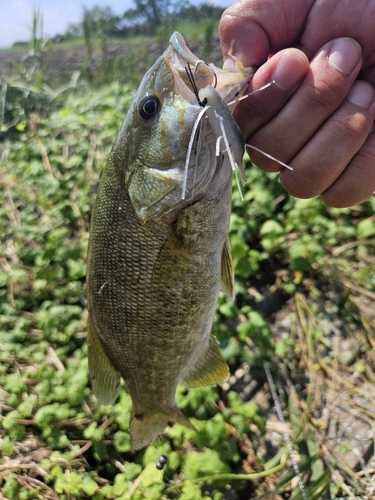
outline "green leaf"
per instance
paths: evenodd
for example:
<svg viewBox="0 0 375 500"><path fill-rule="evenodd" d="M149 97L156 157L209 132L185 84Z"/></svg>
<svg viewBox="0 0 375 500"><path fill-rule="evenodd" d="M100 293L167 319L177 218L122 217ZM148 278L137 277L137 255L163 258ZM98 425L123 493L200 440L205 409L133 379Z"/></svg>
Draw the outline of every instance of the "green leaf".
<svg viewBox="0 0 375 500"><path fill-rule="evenodd" d="M27 125L27 124L23 122L18 122L20 123L17 123L15 127L18 131L23 132L25 129Z"/></svg>
<svg viewBox="0 0 375 500"><path fill-rule="evenodd" d="M2 421L2 425L4 429L12 429L16 424L16 420L22 418L22 416L19 411L15 410L12 410L6 415Z"/></svg>
<svg viewBox="0 0 375 500"><path fill-rule="evenodd" d="M131 450L130 441L130 436L128 432L122 431L118 431L113 435L113 439L114 445L117 451L121 453L127 452Z"/></svg>
<svg viewBox="0 0 375 500"><path fill-rule="evenodd" d="M236 392L230 391L228 394L228 399L232 408L236 411L235 412L247 418L252 419L257 416L259 408L258 408L257 404L252 401L247 402L243 402Z"/></svg>
<svg viewBox="0 0 375 500"><path fill-rule="evenodd" d="M375 235L375 221L373 217L365 219L364 219L359 222L357 227L358 237L360 239L366 239L374 235Z"/></svg>
<svg viewBox="0 0 375 500"><path fill-rule="evenodd" d="M68 474L62 474L58 476L55 482L55 489L57 493L65 493L77 495L82 491L83 485L83 481L81 476L77 471L72 471Z"/></svg>
<svg viewBox="0 0 375 500"><path fill-rule="evenodd" d="M207 499L210 497L204 497L202 494L200 487L190 480L185 480L182 487L181 494L179 497L180 500L203 500L207 498Z"/></svg>
<svg viewBox="0 0 375 500"><path fill-rule="evenodd" d="M15 478L17 476L14 474L9 474L4 485L2 487L2 492L6 499L12 500L17 498L18 494L19 487L17 482Z"/></svg>
<svg viewBox="0 0 375 500"><path fill-rule="evenodd" d="M260 229L260 234L263 236L268 235L279 236L283 234L284 234L284 229L282 225L278 222L272 219L271 219L264 222Z"/></svg>
<svg viewBox="0 0 375 500"><path fill-rule="evenodd" d="M87 474L85 474L82 479L82 488L83 492L91 496L95 494L95 493L99 487L97 483Z"/></svg>
<svg viewBox="0 0 375 500"><path fill-rule="evenodd" d="M237 259L238 258L243 257L248 254L247 253L249 249L248 245L236 234L234 234L230 236L230 242L231 252L233 259Z"/></svg>
<svg viewBox="0 0 375 500"><path fill-rule="evenodd" d="M125 474L116 474L115 479L113 487L113 494L118 496L123 495L129 491L131 487L131 483L127 478Z"/></svg>
<svg viewBox="0 0 375 500"><path fill-rule="evenodd" d="M230 472L229 466L224 462L216 451L207 449L203 452L192 451L187 454L183 461L183 465L186 476L188 479L192 479L212 474L217 474Z"/></svg>

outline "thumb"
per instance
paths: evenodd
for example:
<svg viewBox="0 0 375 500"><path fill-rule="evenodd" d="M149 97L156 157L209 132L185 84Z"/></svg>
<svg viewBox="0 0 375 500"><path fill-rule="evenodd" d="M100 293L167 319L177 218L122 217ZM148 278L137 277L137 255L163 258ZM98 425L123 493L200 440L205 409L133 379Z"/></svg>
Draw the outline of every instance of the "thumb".
<svg viewBox="0 0 375 500"><path fill-rule="evenodd" d="M222 46L224 61L231 55L236 56L245 67L254 65L259 66L267 60L269 54L273 54L284 48L291 46L301 32L313 0L306 0L299 2L292 0L243 0L234 3L224 12L219 25L219 33ZM227 61L223 67L230 67L231 63Z"/></svg>

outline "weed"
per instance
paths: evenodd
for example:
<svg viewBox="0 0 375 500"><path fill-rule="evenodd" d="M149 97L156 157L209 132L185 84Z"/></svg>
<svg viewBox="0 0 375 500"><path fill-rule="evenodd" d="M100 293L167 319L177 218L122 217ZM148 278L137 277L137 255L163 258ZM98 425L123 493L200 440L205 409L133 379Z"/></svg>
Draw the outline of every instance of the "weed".
<svg viewBox="0 0 375 500"><path fill-rule="evenodd" d="M375 490L369 460L373 450L375 331L373 302L375 298L374 198L352 209L327 208L320 199L297 200L285 193L276 174L266 174L246 160L248 181L242 201L235 185L229 236L235 265L237 296L234 304L224 296L220 297L213 328L233 374L223 388L177 389L177 403L200 432L177 425L169 428L145 450L135 453L130 451L129 424L131 400L123 387L116 403L105 407L99 404L88 387L86 333L85 264L89 222L94 192L111 145L134 93L133 89L114 82L101 88L83 87L61 93L58 107L50 106L51 93L45 103L31 86L25 94L17 94L15 84L2 87L0 106L3 123L9 123L10 112L19 118L17 138L7 134L0 146L1 169L0 242L0 373L1 449L0 478L2 495L10 499L56 498L69 499L151 498L211 499L289 496L295 500L301 498L288 448L283 441L283 428L276 418L262 365L266 360L271 370L307 498L372 498ZM169 458L162 471L154 466L162 454Z"/></svg>

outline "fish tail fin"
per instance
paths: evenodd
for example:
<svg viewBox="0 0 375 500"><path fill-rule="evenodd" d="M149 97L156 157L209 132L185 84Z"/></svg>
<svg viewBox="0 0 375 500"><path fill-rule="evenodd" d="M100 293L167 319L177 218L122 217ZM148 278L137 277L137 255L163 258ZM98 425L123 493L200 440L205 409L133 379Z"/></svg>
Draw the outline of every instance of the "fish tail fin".
<svg viewBox="0 0 375 500"><path fill-rule="evenodd" d="M191 423L187 417L177 408L171 408L171 410L166 412L160 412L150 415L139 413L137 413L133 406L131 413L130 427L131 447L134 450L144 447L150 443L152 439L162 432L169 423L170 422L181 424L197 432L197 430Z"/></svg>

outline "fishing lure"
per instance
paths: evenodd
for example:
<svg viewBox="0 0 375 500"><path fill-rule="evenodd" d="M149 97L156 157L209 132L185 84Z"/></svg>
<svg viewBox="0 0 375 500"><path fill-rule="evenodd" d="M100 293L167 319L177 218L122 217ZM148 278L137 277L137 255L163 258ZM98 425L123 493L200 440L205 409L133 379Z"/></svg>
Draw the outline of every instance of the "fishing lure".
<svg viewBox="0 0 375 500"><path fill-rule="evenodd" d="M202 108L195 121L191 135L188 148L185 166L184 179L181 198L185 200L186 190L186 182L188 170L190 162L192 149L197 131L203 117L206 115L216 139L216 156L222 155L228 159L235 176L236 182L241 199L243 200L243 196L238 177L236 166L237 165L241 174L242 181L246 183L246 176L243 164L243 158L245 146L246 146L260 153L278 163L285 168L293 170L290 166L251 144L245 144L242 133L231 112L228 106L236 104L240 101L249 97L255 93L264 90L276 82L273 81L268 83L252 92L226 103L224 101L213 85L208 85L199 90L195 82L194 75L189 64L185 69L193 91L196 96L198 103ZM215 81L217 81L216 72L215 74ZM224 148L221 147L224 142Z"/></svg>

